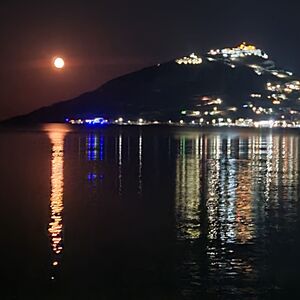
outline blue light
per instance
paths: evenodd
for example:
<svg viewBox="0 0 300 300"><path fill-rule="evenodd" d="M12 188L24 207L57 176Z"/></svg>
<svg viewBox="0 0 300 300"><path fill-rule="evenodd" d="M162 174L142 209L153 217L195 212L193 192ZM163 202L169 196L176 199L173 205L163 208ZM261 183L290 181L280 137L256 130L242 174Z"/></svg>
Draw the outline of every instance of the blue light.
<svg viewBox="0 0 300 300"><path fill-rule="evenodd" d="M87 152L88 160L96 160L97 158L97 136L95 134L91 134L88 136L87 145Z"/></svg>
<svg viewBox="0 0 300 300"><path fill-rule="evenodd" d="M94 173L90 173L92 172L88 173L87 178L89 181L93 181L97 179L97 175Z"/></svg>
<svg viewBox="0 0 300 300"><path fill-rule="evenodd" d="M68 118L65 119L65 121L73 124L84 124L89 126L90 125L102 125L109 124L108 120L107 120L102 117L96 117L92 119L84 119L82 122L82 119L73 120Z"/></svg>
<svg viewBox="0 0 300 300"><path fill-rule="evenodd" d="M102 135L100 138L100 160L102 161L104 158L104 138Z"/></svg>
<svg viewBox="0 0 300 300"><path fill-rule="evenodd" d="M101 125L108 124L108 121L101 117L97 117L93 119L86 119L85 122L87 125Z"/></svg>

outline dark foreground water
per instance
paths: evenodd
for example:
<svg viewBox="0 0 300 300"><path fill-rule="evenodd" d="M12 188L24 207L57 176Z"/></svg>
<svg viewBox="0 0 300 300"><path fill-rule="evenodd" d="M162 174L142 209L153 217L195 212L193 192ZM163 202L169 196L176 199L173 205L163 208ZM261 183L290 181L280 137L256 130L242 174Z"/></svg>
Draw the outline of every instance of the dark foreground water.
<svg viewBox="0 0 300 300"><path fill-rule="evenodd" d="M300 297L300 248L299 171L300 139L296 132L285 133L249 131L204 131L200 129L151 128L141 127L106 128L94 131L68 131L68 127L51 125L46 130L4 131L0 132L1 208L1 280L0 299L276 299Z"/></svg>

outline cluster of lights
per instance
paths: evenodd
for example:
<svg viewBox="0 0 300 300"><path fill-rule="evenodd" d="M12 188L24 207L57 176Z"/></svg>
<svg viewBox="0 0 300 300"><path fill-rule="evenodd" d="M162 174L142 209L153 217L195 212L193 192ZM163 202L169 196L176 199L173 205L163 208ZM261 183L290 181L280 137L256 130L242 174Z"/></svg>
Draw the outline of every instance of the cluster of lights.
<svg viewBox="0 0 300 300"><path fill-rule="evenodd" d="M257 114L271 114L273 113L273 109L271 108L267 108L252 106L252 111L256 113Z"/></svg>
<svg viewBox="0 0 300 300"><path fill-rule="evenodd" d="M152 121L145 121L144 119L140 118L136 120L126 120L122 117L120 117L114 120L111 120L105 119L101 117L96 117L98 118L90 119L66 119L66 122L73 125L104 125L108 124L127 125L134 125L153 124L157 124L161 123L157 121L158 120Z"/></svg>
<svg viewBox="0 0 300 300"><path fill-rule="evenodd" d="M261 63L247 65L258 75L261 75L265 73L275 76L280 79L286 78L285 82L280 82L268 83L266 88L267 94L253 93L249 95L253 100L247 100L250 101L241 107L245 108L249 109L257 115L261 115L260 118L266 115L277 115L282 109L278 106L284 101L295 96L294 92L300 92L300 81L289 79L294 73L280 69L276 69L273 63L269 61L264 61ZM207 53L206 59L209 61L218 61L220 60L232 68L234 68L243 61L242 58L251 57L256 57L267 60L268 56L264 51L244 42L237 47L211 50ZM191 118L213 118L217 116L223 117L226 116L232 117L232 112L238 112L238 107L222 107L223 101L219 98L211 96L204 96L199 104L196 105L195 110L193 109L181 111L181 115ZM177 64L182 64L186 65L191 64L202 64L202 59L193 53L189 56L175 60ZM227 124L226 120L221 122L215 120L212 124ZM291 108L283 109L291 115L293 114ZM265 104L256 104L257 100L264 102L269 102ZM212 120L207 120L202 124L208 124ZM184 124L185 120L181 120L178 124ZM256 127L253 122L251 126ZM277 107L272 107L272 105L277 105ZM263 126L263 124L259 124L258 126ZM250 127L249 122L247 123Z"/></svg>
<svg viewBox="0 0 300 300"><path fill-rule="evenodd" d="M262 74L265 70L264 68L258 65L252 64L251 65L247 65L251 68L252 68L257 75L262 75Z"/></svg>
<svg viewBox="0 0 300 300"><path fill-rule="evenodd" d="M270 73L275 76L282 79L283 78L287 78L293 75L293 73L288 71L282 70L271 70L267 68L265 68L259 65L254 64L250 64L249 67L252 68L257 75L261 75L266 72L269 73Z"/></svg>
<svg viewBox="0 0 300 300"><path fill-rule="evenodd" d="M101 124L99 125L107 124L108 122L108 120L103 119L105 118L98 117L97 118L91 119L86 119L85 122L87 124L93 125L96 124Z"/></svg>
<svg viewBox="0 0 300 300"><path fill-rule="evenodd" d="M270 99L273 101L273 104L280 104L281 101L287 99L289 94L293 93L294 92L300 92L300 81L295 80L295 81L286 82L282 84L268 82L266 88L269 91L273 93L267 97Z"/></svg>
<svg viewBox="0 0 300 300"><path fill-rule="evenodd" d="M188 65L186 64L198 65L202 63L202 59L203 58L199 57L193 53L191 54L187 57L180 58L176 60L176 63L181 65L182 64Z"/></svg>
<svg viewBox="0 0 300 300"><path fill-rule="evenodd" d="M289 82L285 84L287 86L285 87L293 91L300 91L300 81L291 81L293 82Z"/></svg>
<svg viewBox="0 0 300 300"><path fill-rule="evenodd" d="M280 91L281 93L282 89L282 88L280 84L273 84L270 82L268 82L267 85L267 87L266 87L268 91L276 92L274 91L278 92Z"/></svg>
<svg viewBox="0 0 300 300"><path fill-rule="evenodd" d="M199 111L194 110L188 111L185 110L181 111L182 116L183 115L190 116L198 116L202 113Z"/></svg>
<svg viewBox="0 0 300 300"><path fill-rule="evenodd" d="M271 71L272 74L273 75L279 78L286 78L293 75L293 73L288 71L280 71L275 70Z"/></svg>
<svg viewBox="0 0 300 300"><path fill-rule="evenodd" d="M221 119L221 118L216 120L212 120L211 123L214 126L227 126L242 127L246 127L267 128L280 128L280 127L284 128L288 127L293 128L299 128L300 126L300 122L296 122L283 120L275 120L271 119L265 120L255 121L251 119L240 118L234 121L230 119ZM204 123L209 124L209 121Z"/></svg>
<svg viewBox="0 0 300 300"><path fill-rule="evenodd" d="M279 83L273 84L269 82L267 84L267 90L275 92L281 92L290 93L296 91L300 91L300 81L294 80L296 81L287 82L283 84L277 84Z"/></svg>
<svg viewBox="0 0 300 300"><path fill-rule="evenodd" d="M252 98L260 98L263 96L261 94L257 94L253 93L249 96Z"/></svg>
<svg viewBox="0 0 300 300"><path fill-rule="evenodd" d="M300 81L288 78L294 75L291 72L280 69L276 69L273 63L269 61L262 61L262 63L254 63L247 65L258 75L269 74L277 77L279 82L268 83L266 88L267 94L253 93L249 95L253 100L247 100L250 101L241 107L249 109L254 113L262 117L265 115L277 115L282 109L278 106L284 101L295 96L294 92L300 92ZM243 58L250 57L257 57L266 60L268 59L268 55L263 51L250 44L244 42L237 47L211 50L207 53L206 59L209 61L221 61L223 62L232 68L234 68L241 63ZM222 117L227 116L232 117L232 112L238 112L238 107L222 107L223 101L219 98L211 96L204 96L199 104L196 105L195 110L191 109L182 111L181 115L192 118L203 117L214 118L216 115ZM193 53L189 56L175 60L177 64L182 64L186 65L191 64L202 64L202 59ZM292 115L291 107L283 110L291 115ZM257 99L258 100L266 104L256 104ZM183 124L184 120L180 120L178 124ZM284 78L286 82L281 82L279 81ZM209 124L210 120L207 120L205 124ZM213 121L218 124L221 122ZM275 104L275 108L271 106Z"/></svg>
<svg viewBox="0 0 300 300"><path fill-rule="evenodd" d="M220 114L220 111L219 111L217 106L214 106L211 110L207 111L203 111L205 112L203 113L205 116L210 115L216 115Z"/></svg>
<svg viewBox="0 0 300 300"><path fill-rule="evenodd" d="M212 106L209 110L207 107L205 111L199 111L187 110L181 111L181 114L189 117L202 116L210 116L221 115L225 115L229 112L235 112L237 111L237 107L229 107L225 108L225 110L220 109L220 107L216 106ZM219 104L222 102L216 102ZM223 100L218 100L221 101Z"/></svg>
<svg viewBox="0 0 300 300"><path fill-rule="evenodd" d="M189 117L206 116L211 115L211 116L220 114L224 111L220 110L219 105L223 103L223 101L221 98L210 96L203 96L200 103L196 105L198 109L201 108L203 109L199 110L193 110L181 111L181 114L185 115Z"/></svg>
<svg viewBox="0 0 300 300"><path fill-rule="evenodd" d="M202 97L202 101L204 101L200 104L203 105L215 105L220 104L222 103L222 99L220 98L216 98L210 97L204 96L206 97Z"/></svg>
<svg viewBox="0 0 300 300"><path fill-rule="evenodd" d="M73 125L75 124L80 125L84 124L91 125L101 125L108 124L108 120L105 119L101 117L97 117L93 119L66 119L66 123L67 122Z"/></svg>
<svg viewBox="0 0 300 300"><path fill-rule="evenodd" d="M267 99L271 99L273 104L280 104L281 102L282 101L287 99L287 96L284 94L277 93L276 95L276 93L273 93L267 97L269 98Z"/></svg>
<svg viewBox="0 0 300 300"><path fill-rule="evenodd" d="M221 56L225 58L233 59L233 60L237 58L243 58L247 56L257 56L266 59L268 59L268 55L261 50L252 45L247 45L245 42L235 48L230 48L211 50L207 54L214 56Z"/></svg>
<svg viewBox="0 0 300 300"><path fill-rule="evenodd" d="M189 107L188 110L182 110L180 114L182 119L164 121L154 120L147 120L140 118L132 120L128 120L121 116L115 119L106 119L99 117L92 119L66 119L67 122L71 124L96 125L96 124L135 125L170 124L179 125L224 126L261 127L300 127L300 112L284 105L283 109L279 105L284 101L291 98L295 98L300 92L300 81L293 79L267 83L265 88L266 92L262 93L253 92L248 97L248 102L241 103L241 108L245 108L257 116L253 117L255 121L251 119L237 118L236 112L240 110L240 108L233 106L226 106L222 99L216 96L201 96L198 103L193 108ZM225 57L225 53L230 58L241 57L249 55L256 55L264 57L264 53L252 46L243 44L236 48L219 50L213 50L208 54L215 55L219 54ZM278 77L284 74L291 76L292 72L280 71L276 71L273 69L265 69L257 65L249 65L258 75L264 72L268 72ZM202 59L194 54L175 61L179 64L197 64L202 63ZM227 59L226 63L230 64L232 62ZM298 117L299 119L299 125L296 121ZM220 60L220 57L215 58Z"/></svg>
<svg viewBox="0 0 300 300"><path fill-rule="evenodd" d="M232 69L236 67L232 62L240 58L244 58L250 56L254 56L262 58L266 60L270 57L262 50L257 48L253 45L248 44L244 42L238 46L233 48L215 49L210 50L207 54L209 55L205 58L209 61L214 61L226 58L225 59L225 63L229 65ZM289 71L272 69L269 67L265 67L260 65L254 64L247 65L254 70L257 75L261 75L266 72L271 74L279 78L287 78L294 75ZM201 64L203 62L202 58L198 56L194 53L193 53L188 56L182 58L176 59L176 63L182 65L180 64L188 65L192 64L193 65Z"/></svg>
<svg viewBox="0 0 300 300"><path fill-rule="evenodd" d="M256 121L250 118L239 118L235 120L233 120L230 118L221 118L209 120L205 120L204 118L200 118L197 122L193 121L189 123L192 124L198 124L201 126L205 126L210 125L216 127L245 127L268 128L299 128L300 126L300 121L275 120L271 119ZM182 119L181 121L181 125L185 124ZM284 120L284 116L282 116L283 118Z"/></svg>
<svg viewBox="0 0 300 300"><path fill-rule="evenodd" d="M111 124L124 125L136 125L153 124L158 124L158 121L154 121L148 122L141 118L140 118L137 120L126 120L122 117L120 117L111 122Z"/></svg>
<svg viewBox="0 0 300 300"><path fill-rule="evenodd" d="M274 112L273 108L269 108L258 106L260 107L253 105L255 104L250 103L243 105L243 108L250 108L255 114L260 115L272 115ZM275 103L274 102L278 100L274 100L273 103L274 104L280 104L280 101Z"/></svg>
<svg viewBox="0 0 300 300"><path fill-rule="evenodd" d="M148 121L141 118L135 121L126 121L121 117L107 124L130 125L143 125L164 124L182 126L202 126L225 127L245 127L268 128L280 128L278 127L287 128L285 127L294 128L300 128L300 120L298 121L285 120L284 115L281 115L281 120L267 119L256 121L252 119L248 118L238 118L234 120L231 118L218 117L220 118L211 119L212 113L205 111L203 117L198 118L194 119L182 119L175 121L171 120L165 121ZM272 112L272 108L268 108L256 107L251 104L249 105L245 105L242 107L249 107L257 114L261 114L270 115ZM300 114L300 111L290 110L289 113L292 114ZM188 114L188 111L183 111L184 116ZM80 124L85 124L84 122ZM205 118L208 117L208 119Z"/></svg>

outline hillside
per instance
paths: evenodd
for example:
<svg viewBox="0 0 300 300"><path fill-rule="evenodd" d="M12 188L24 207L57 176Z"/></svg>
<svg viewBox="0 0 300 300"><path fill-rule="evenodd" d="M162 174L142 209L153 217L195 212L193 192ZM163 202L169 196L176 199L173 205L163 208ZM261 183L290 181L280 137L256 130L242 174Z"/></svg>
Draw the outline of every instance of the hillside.
<svg viewBox="0 0 300 300"><path fill-rule="evenodd" d="M120 117L133 119L140 118L163 121L170 119L178 120L182 118L204 118L210 121L215 118L230 118L234 119L243 118L262 119L266 118L287 119L293 118L300 119L300 83L292 73L276 67L274 62L262 51L245 43L235 48L231 48L211 50L203 55L192 54L188 56L146 68L112 80L95 90L66 101L60 102L50 106L41 108L29 114L12 118L6 122L13 123L65 122L66 119L83 119L101 117L110 120Z"/></svg>

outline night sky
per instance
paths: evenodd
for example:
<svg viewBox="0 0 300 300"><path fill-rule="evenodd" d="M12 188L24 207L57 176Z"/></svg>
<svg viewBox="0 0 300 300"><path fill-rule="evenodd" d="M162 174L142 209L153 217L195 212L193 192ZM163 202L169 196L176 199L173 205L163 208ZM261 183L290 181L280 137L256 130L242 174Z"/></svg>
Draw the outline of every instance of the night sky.
<svg viewBox="0 0 300 300"><path fill-rule="evenodd" d="M49 104L74 97L86 91L94 89L106 81L122 74L193 52L203 52L213 48L228 46L234 46L243 41L251 42L266 51L278 64L300 75L300 19L299 15L300 1L266 1L262 0L242 1L231 0L223 1L180 1L176 0L146 1L137 0L85 1L3 1L0 5L0 51L1 55L0 88L0 119L24 113ZM56 54L65 58L66 68L60 72L51 66L51 60Z"/></svg>

